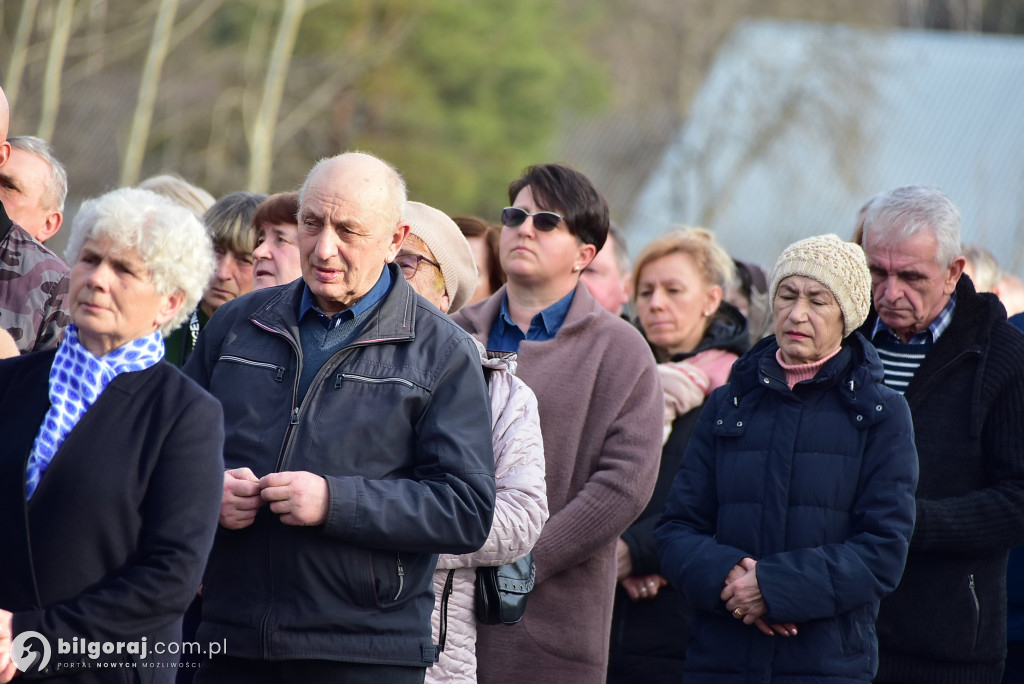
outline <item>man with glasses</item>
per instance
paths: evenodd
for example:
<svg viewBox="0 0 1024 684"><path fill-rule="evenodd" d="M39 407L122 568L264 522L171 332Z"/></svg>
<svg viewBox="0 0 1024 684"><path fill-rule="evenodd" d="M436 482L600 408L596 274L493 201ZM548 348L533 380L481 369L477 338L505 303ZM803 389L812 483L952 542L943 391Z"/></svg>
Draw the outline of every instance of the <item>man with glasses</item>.
<svg viewBox="0 0 1024 684"><path fill-rule="evenodd" d="M216 657L198 671L198 682L423 682L425 669L439 657L429 629L434 597L431 582L438 553L468 553L482 546L491 525L496 491L487 392L476 346L466 334L413 291L394 260L410 229L401 216L406 199L405 182L393 168L369 154L349 153L317 163L299 193L298 237L303 278L281 287L262 290L224 304L208 325L184 370L223 402L226 422L225 480L220 529L205 575L203 619L196 638L202 642L226 642L227 657Z"/></svg>

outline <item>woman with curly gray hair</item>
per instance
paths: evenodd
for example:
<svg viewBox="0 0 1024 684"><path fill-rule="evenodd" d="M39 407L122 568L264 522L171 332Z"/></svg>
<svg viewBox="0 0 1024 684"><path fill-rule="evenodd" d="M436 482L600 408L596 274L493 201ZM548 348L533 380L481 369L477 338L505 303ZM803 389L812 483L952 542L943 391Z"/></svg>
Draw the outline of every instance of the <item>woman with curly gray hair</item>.
<svg viewBox="0 0 1024 684"><path fill-rule="evenodd" d="M201 223L187 210L149 191L123 188L84 203L75 220L66 256L71 266L69 297L71 323L60 348L0 361L0 430L5 440L0 460L0 546L5 552L0 574L0 681L8 681L17 665L35 675L57 673L60 682L109 681L111 667L151 667L176 657L149 652L146 644L179 642L182 615L197 590L217 525L223 467L223 430L220 403L164 360L163 333L179 324L199 299L214 267L211 244ZM13 646L9 636L32 631L48 644L99 643L131 647L91 652L45 648L27 665L24 645ZM150 670L159 681L173 682L173 668Z"/></svg>

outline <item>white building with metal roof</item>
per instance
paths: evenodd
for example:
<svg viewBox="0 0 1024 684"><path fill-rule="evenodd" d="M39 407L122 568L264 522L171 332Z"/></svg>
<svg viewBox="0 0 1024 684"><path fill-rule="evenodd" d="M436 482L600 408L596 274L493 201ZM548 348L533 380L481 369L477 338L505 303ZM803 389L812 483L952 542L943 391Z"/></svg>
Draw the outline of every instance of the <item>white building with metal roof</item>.
<svg viewBox="0 0 1024 684"><path fill-rule="evenodd" d="M634 253L648 241L679 224L709 226L733 256L770 267L786 245L805 236L829 232L851 237L861 205L875 193L908 184L934 185L945 191L962 210L963 241L981 243L996 255L1005 271L1024 273L1024 38L985 34L894 30L868 31L841 26L779 21L744 21L722 47L681 131L672 141L636 201L626 228Z"/></svg>

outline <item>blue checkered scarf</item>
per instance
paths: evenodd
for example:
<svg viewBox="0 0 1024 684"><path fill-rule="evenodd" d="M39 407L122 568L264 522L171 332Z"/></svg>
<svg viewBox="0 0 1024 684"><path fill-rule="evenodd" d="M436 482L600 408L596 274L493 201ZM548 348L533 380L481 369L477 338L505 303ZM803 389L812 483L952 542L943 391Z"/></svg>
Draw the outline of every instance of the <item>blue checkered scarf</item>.
<svg viewBox="0 0 1024 684"><path fill-rule="evenodd" d="M115 377L122 373L143 370L154 365L164 357L165 349L163 338L159 331L132 341L99 358L95 357L80 343L76 326L72 324L67 327L65 340L56 352L49 376L49 395L50 405L35 439L26 467L26 485L27 499L31 498L50 463L69 433Z"/></svg>

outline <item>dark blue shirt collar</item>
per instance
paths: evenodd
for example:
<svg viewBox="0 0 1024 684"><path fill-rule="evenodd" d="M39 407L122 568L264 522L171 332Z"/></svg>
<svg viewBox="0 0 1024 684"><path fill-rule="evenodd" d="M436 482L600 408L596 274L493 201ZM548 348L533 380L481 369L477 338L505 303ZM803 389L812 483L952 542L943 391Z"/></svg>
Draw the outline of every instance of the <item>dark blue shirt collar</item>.
<svg viewBox="0 0 1024 684"><path fill-rule="evenodd" d="M502 298L500 311L492 327L488 341L488 349L503 351L518 351L519 343L524 340L537 341L545 341L553 339L563 325L574 296L574 288L567 295L533 317L528 331L524 334L512 319L509 311L507 292Z"/></svg>
<svg viewBox="0 0 1024 684"><path fill-rule="evenodd" d="M342 312L329 316L318 307L308 286L304 284L298 312L298 320L301 320L312 311L327 329L333 329L344 322L352 319L367 311L383 298L390 290L392 282L392 275L389 268L385 265L379 278L372 288L355 304Z"/></svg>

